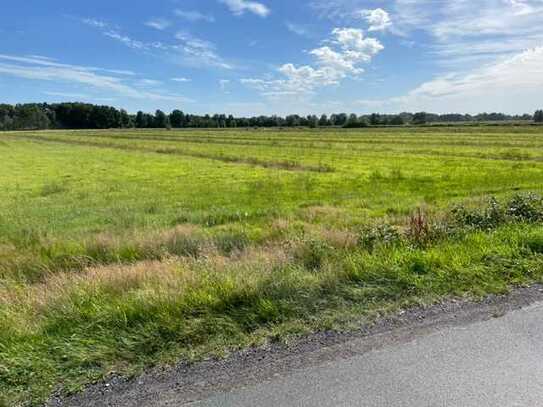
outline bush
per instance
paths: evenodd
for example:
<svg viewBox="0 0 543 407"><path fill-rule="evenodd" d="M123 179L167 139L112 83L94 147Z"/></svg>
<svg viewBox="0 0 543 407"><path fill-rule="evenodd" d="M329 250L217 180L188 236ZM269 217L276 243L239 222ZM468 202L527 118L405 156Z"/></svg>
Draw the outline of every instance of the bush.
<svg viewBox="0 0 543 407"><path fill-rule="evenodd" d="M507 205L507 215L518 221L531 222L537 222L543 220L543 198L537 194L531 193L525 194L517 194L511 198Z"/></svg>
<svg viewBox="0 0 543 407"><path fill-rule="evenodd" d="M506 215L504 210L498 201L493 197L488 200L487 205L481 208L468 208L463 205L459 205L453 208L451 212L451 220L454 226L461 227L467 227L475 229L488 230L493 229L506 222Z"/></svg>
<svg viewBox="0 0 543 407"><path fill-rule="evenodd" d="M401 236L397 229L391 225L387 224L380 224L362 230L359 234L359 238L358 242L359 246L372 252L377 245L391 246L396 244L401 241Z"/></svg>

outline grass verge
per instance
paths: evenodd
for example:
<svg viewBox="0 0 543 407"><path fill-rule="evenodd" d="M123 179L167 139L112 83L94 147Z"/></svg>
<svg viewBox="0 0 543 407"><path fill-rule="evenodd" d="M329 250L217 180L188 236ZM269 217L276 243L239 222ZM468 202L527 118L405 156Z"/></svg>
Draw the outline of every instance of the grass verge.
<svg viewBox="0 0 543 407"><path fill-rule="evenodd" d="M461 206L442 216L431 217L421 210L416 212L401 225L376 225L349 231L313 229L304 230L284 224L258 246L252 245L246 236L236 233L220 234L204 240L204 245L189 240L198 233L190 230L167 235L149 250L162 253L154 259L85 267L75 274L69 267L42 276L34 284L11 278L3 278L0 287L0 391L6 405L40 405L59 385L65 392L73 392L112 373L133 374L158 363L173 363L180 358L191 361L270 341L281 341L316 330L348 328L392 310L416 304L428 304L450 296L482 296L493 293L504 293L512 286L541 281L543 274L543 205L540 196L520 195L503 202L492 200L482 207ZM96 258L104 252L97 249Z"/></svg>

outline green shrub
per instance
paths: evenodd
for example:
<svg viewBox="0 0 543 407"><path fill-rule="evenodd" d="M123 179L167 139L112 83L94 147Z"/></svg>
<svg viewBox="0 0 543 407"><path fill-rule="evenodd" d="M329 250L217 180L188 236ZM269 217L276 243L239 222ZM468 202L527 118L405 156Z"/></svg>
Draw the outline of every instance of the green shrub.
<svg viewBox="0 0 543 407"><path fill-rule="evenodd" d="M424 275L428 274L431 269L431 267L422 255L418 254L412 257L408 263L407 267L410 272L417 275Z"/></svg>
<svg viewBox="0 0 543 407"><path fill-rule="evenodd" d="M507 204L507 215L518 221L533 222L537 222L543 220L543 198L539 195L532 193L525 194L517 194L512 197Z"/></svg>
<svg viewBox="0 0 543 407"><path fill-rule="evenodd" d="M485 206L477 208L469 208L463 205L459 205L453 208L451 212L451 220L454 225L461 228L465 227L482 230L489 230L493 229L506 222L506 214L504 209L496 199L492 197Z"/></svg>
<svg viewBox="0 0 543 407"><path fill-rule="evenodd" d="M398 230L394 226L387 224L381 224L363 228L359 234L359 246L367 250L372 251L377 245L389 246L393 246L401 241L401 236Z"/></svg>

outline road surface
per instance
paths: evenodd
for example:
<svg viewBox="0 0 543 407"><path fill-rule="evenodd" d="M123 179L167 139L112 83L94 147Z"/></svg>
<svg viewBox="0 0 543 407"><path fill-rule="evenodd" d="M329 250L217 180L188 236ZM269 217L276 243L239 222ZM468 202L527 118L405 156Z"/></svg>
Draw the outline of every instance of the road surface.
<svg viewBox="0 0 543 407"><path fill-rule="evenodd" d="M304 406L311 407L340 406L400 406L404 407L441 406L543 406L543 304L539 303L528 308L516 311L497 319L441 330L408 342L360 355L327 363L321 366L303 370L243 389L215 395L205 400L184 405L194 407L221 407L225 406L246 407Z"/></svg>
<svg viewBox="0 0 543 407"><path fill-rule="evenodd" d="M134 379L111 377L70 398L53 397L47 405L53 407L256 407L399 406L403 407L446 406L478 407L489 406L543 406L543 285L515 289L510 295L489 297L484 302L450 301L427 308L415 308L380 321L370 327L362 327L358 333L318 333L304 338L288 347L271 345L263 349L252 349L234 354L224 360L209 360L193 365L181 364L168 368L153 369Z"/></svg>

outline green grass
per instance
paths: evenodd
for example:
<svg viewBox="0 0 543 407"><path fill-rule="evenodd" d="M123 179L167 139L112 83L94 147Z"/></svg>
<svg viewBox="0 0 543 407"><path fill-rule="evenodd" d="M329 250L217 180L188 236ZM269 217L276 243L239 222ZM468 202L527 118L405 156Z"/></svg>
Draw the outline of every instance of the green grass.
<svg viewBox="0 0 543 407"><path fill-rule="evenodd" d="M543 127L463 127L404 129L256 131L101 131L0 133L0 396L0 405L38 405L56 389L72 392L111 373L134 374L153 364L196 359L274 340L284 340L319 329L344 329L400 307L434 302L449 296L479 296L507 291L510 286L540 281L543 274L543 237L541 201L513 195L525 192L543 193ZM496 196L499 203L487 205L488 196Z"/></svg>

